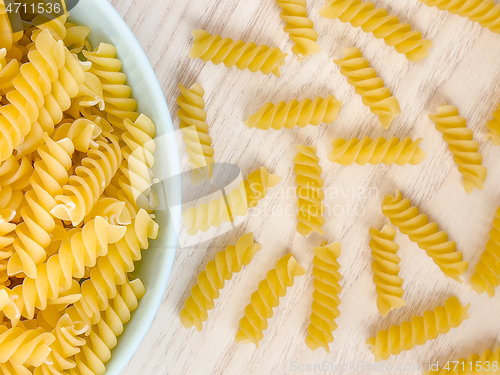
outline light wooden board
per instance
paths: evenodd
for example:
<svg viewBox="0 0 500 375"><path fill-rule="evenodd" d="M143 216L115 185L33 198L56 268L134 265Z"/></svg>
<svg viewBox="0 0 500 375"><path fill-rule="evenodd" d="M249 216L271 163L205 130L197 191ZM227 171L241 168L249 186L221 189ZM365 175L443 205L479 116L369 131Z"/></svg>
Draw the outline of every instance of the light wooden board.
<svg viewBox="0 0 500 375"><path fill-rule="evenodd" d="M500 148L485 140L486 124L500 100L500 37L470 21L420 4L415 0L377 0L377 5L386 7L434 42L431 55L420 64L410 62L380 41L339 21L320 18L318 14L325 0L310 0L309 8L323 52L300 64L290 51L292 44L283 30L278 7L272 1L197 0L111 0L132 29L149 57L161 84L176 127L178 83L189 85L198 82L206 89L207 114L217 162L236 163L245 175L262 165L284 178L241 226L207 244L178 250L168 289L153 325L124 374L317 374L336 373L329 368L316 371L299 371L299 364L344 364L363 362L363 367L356 370L345 368L347 374L370 374L381 373L366 367L375 361L364 341L376 332L440 304L449 296L456 295L464 302L471 302L471 319L448 334L385 362L393 366L449 360L483 351L499 344L500 316L500 298L489 299L472 291L468 282L487 240L496 208L500 203ZM295 230L296 216L280 214L280 210L295 205L293 163L295 144L317 144L326 187L325 205L331 208L326 217L325 240L342 242L341 271L343 275L339 325L329 356L322 349L312 353L304 343L312 302L312 248L323 240L315 234L304 240ZM470 264L464 285L446 278L426 254L404 236L397 234L407 306L383 319L378 314L372 277L368 230L371 225L379 228L386 222L380 208L383 197L398 188L444 229ZM201 333L183 328L178 317L197 275L216 253L248 231L253 231L257 240L263 247L251 264L226 285ZM191 29L204 28L212 33L277 46L290 53L281 78L231 69L190 59ZM291 251L309 273L299 278L277 308L258 351L252 345L240 346L233 340L245 307L258 283L281 256ZM327 161L333 137L381 136L424 137L422 146L429 154L420 166L362 166L342 167ZM489 174L485 190L466 194L461 183L461 177L443 140L428 117L442 101L456 105L479 141ZM331 93L345 103L339 118L334 124L289 131L269 132L248 129L241 123L268 101L298 99ZM331 60L341 57L343 47L358 46L400 102L403 113L394 122L390 130L385 132ZM392 370L386 374L418 374L418 370L402 371Z"/></svg>

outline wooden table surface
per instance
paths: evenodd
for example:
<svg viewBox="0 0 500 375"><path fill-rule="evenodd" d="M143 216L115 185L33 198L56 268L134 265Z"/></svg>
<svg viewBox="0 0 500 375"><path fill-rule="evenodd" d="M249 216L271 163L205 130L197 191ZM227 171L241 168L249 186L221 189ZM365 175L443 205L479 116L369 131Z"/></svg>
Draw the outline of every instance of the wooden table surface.
<svg viewBox="0 0 500 375"><path fill-rule="evenodd" d="M384 362L395 367L386 374L419 374L419 370L398 371L396 366L456 359L499 345L500 315L500 297L490 299L471 290L469 280L487 241L496 209L500 202L500 148L486 140L486 124L500 100L500 36L465 19L421 4L416 0L377 0L376 5L385 7L435 43L430 56L421 63L411 63L382 41L338 21L321 18L317 15L326 0L310 0L309 14L315 25L323 52L301 63L291 53L292 44L285 33L275 1L197 0L112 0L113 4L134 32L155 69L176 126L178 83L189 86L198 81L205 89L206 109L217 162L234 163L240 167L244 176L262 165L282 177L281 183L273 189L240 227L206 244L178 249L169 285L159 312L148 334L123 374L313 374L337 373L330 366L355 364L356 369L344 367L346 374L376 374L374 358L365 344L366 339L378 331L441 304L451 295L457 295L463 303L471 302L470 319L446 335ZM343 274L339 326L329 355L320 349L312 353L304 343L312 302L312 249L324 239L315 233L306 239L296 233L296 216L279 213L285 208L296 206L293 161L296 144L317 144L325 185L327 213L324 238L330 242L341 241L343 250L340 260ZM383 318L377 312L368 229L388 223L381 213L381 203L385 193L393 193L399 188L453 239L469 264L463 285L447 279L429 257L405 236L397 234L407 306ZM226 284L201 333L183 328L178 316L198 274L216 253L248 231L253 231L262 248L250 265ZM198 28L231 37L279 47L289 54L280 78L218 66L189 58L192 30ZM277 260L288 252L292 252L309 273L298 278L275 312L259 348L235 343L234 337L251 294ZM422 146L429 154L419 166L339 166L327 161L333 137L423 137ZM457 106L478 140L489 174L484 190L466 194L462 186L462 178L444 141L428 117L443 102ZM249 130L241 123L267 102L328 95L333 94L344 103L340 116L333 124L282 131ZM332 61L349 45L360 48L401 104L402 112L388 131L384 130ZM179 144L184 167L187 161L184 145ZM307 364L316 365L316 371L299 371ZM329 366L317 369L325 360Z"/></svg>

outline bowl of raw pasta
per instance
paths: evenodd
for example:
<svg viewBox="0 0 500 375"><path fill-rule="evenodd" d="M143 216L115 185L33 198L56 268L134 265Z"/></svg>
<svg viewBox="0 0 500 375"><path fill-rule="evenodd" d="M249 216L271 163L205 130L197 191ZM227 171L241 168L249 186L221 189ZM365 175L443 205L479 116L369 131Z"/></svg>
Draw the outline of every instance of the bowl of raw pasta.
<svg viewBox="0 0 500 375"><path fill-rule="evenodd" d="M161 180L181 173L171 118L159 83L147 58L130 29L112 6L104 0L83 0L71 11L69 18L63 16L49 22L29 21L39 26L17 33L2 34L0 52L0 333L0 353L11 344L16 348L8 360L0 364L0 372L13 373L91 373L112 375L119 374L134 354L154 319L165 293L177 246L176 223L180 221L180 210L166 209L166 202L180 201L180 185L161 184ZM5 7L0 6L0 23L8 22Z"/></svg>

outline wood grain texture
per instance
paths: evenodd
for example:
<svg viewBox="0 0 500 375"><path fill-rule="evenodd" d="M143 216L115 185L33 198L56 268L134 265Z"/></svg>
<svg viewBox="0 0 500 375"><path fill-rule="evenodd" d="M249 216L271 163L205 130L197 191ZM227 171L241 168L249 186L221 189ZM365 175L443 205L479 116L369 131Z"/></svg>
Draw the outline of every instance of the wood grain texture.
<svg viewBox="0 0 500 375"><path fill-rule="evenodd" d="M487 122L500 101L500 36L467 20L426 6L415 0L377 0L376 5L385 7L435 43L430 56L421 63L411 63L381 41L338 21L319 18L317 13L324 5L324 0L310 0L309 13L320 35L318 42L324 51L301 63L289 52L293 45L284 30L275 1L193 0L111 0L134 32L154 67L177 127L177 86L179 82L187 86L197 82L205 88L208 117L216 161L237 164L245 175L262 165L283 178L240 227L206 244L178 250L168 289L153 325L124 374L324 374L335 371L293 371L292 362L299 364L347 364L360 361L374 365L373 357L364 341L373 334L444 302L448 296L457 295L463 303L471 302L470 319L447 335L386 361L390 365L434 362L470 356L499 344L500 318L500 299L474 294L468 281L485 246L496 208L500 203L500 148L485 140ZM341 271L343 275L339 324L329 356L320 349L312 353L304 343L312 303L312 248L323 240L315 233L305 240L295 230L296 216L279 213L287 207L295 207L293 160L296 144L317 144L326 190L325 240L342 242ZM463 285L446 278L429 257L406 237L397 233L407 306L382 319L377 311L368 231L371 225L379 229L389 221L383 217L380 206L384 195L398 188L444 229L470 264ZM249 266L227 283L201 333L182 328L178 315L198 274L216 253L248 231L253 231L257 240L263 247ZM191 29L204 28L210 32L279 47L289 54L280 78L218 66L189 58ZM290 250L309 273L298 278L275 312L258 350L251 345L238 346L233 338L251 294L275 262ZM419 166L339 166L327 161L333 137L423 137L422 148L428 152L428 158ZM456 105L479 141L489 174L484 191L466 194L458 171L444 141L427 116L444 102ZM333 124L286 131L249 130L241 123L267 102L332 94L345 103L339 117ZM376 118L362 102L332 60L342 56L342 48L358 46L400 102L402 113L385 132ZM364 366L357 371L350 369L345 374L380 374ZM385 374L419 374L417 370L399 371L395 369Z"/></svg>

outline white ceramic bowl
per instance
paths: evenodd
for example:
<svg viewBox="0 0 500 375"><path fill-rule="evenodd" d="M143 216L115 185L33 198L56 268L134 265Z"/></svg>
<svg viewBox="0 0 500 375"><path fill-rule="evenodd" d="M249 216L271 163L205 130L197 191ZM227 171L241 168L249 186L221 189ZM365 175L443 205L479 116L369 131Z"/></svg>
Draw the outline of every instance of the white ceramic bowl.
<svg viewBox="0 0 500 375"><path fill-rule="evenodd" d="M70 21L91 27L90 41L94 49L101 41L115 45L118 51L118 57L123 63L123 70L133 91L133 96L138 102L138 111L144 113L156 123L158 137L169 133L173 134L174 129L161 87L147 58L135 37L124 21L111 4L105 0L80 0L77 6L70 11ZM130 360L139 346L155 317L164 295L172 268L177 244L177 237L174 223L180 223L180 209L171 214L170 211L160 210L155 213L160 226L160 234L158 240L152 241L149 250L143 251L143 258L138 264L133 275L142 279L148 291L140 302L139 307L133 314L131 320L125 327L125 331L118 339L118 346L113 350L111 361L106 364L107 370L106 375L118 375ZM163 175L174 176L180 173L178 149L174 137L162 137L162 157L156 159L156 169L160 168ZM164 199L171 201L180 201L180 186L170 187L164 191Z"/></svg>

